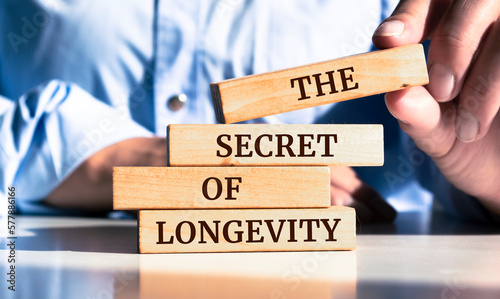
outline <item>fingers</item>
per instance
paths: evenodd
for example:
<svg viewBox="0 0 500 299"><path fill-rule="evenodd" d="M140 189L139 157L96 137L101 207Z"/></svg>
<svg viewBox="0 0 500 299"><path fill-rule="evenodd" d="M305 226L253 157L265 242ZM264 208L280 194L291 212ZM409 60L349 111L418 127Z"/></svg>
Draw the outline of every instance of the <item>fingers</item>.
<svg viewBox="0 0 500 299"><path fill-rule="evenodd" d="M500 0L457 0L453 1L441 0L403 0L398 6L392 16L383 22L376 31L374 35L374 42L376 46L384 48L420 42L432 34L432 39L429 51L428 63L429 67L429 84L427 88L437 101L448 101L456 97L461 89L472 61L488 30L500 15Z"/></svg>
<svg viewBox="0 0 500 299"><path fill-rule="evenodd" d="M338 187L332 186L331 189L331 202L332 206L346 206L354 208L356 211L357 218L364 222L371 222L373 219L373 213L369 207L362 203L357 201L346 191Z"/></svg>
<svg viewBox="0 0 500 299"><path fill-rule="evenodd" d="M332 186L336 186L349 192L357 188L362 182L357 178L357 174L351 167L343 166L331 166L330 169L330 182Z"/></svg>
<svg viewBox="0 0 500 299"><path fill-rule="evenodd" d="M489 129L493 120L499 111L500 101L500 22L498 19L487 35L485 42L479 53L472 69L467 77L460 95L456 125L456 135L462 142L472 142L485 136Z"/></svg>
<svg viewBox="0 0 500 299"><path fill-rule="evenodd" d="M381 197L376 190L369 186L364 183L351 195L356 199L358 204L363 204L368 207L373 211L373 216L372 221L376 222L381 221L387 221L392 222L396 218L397 214L396 210Z"/></svg>
<svg viewBox="0 0 500 299"><path fill-rule="evenodd" d="M433 158L441 157L445 155L450 151L456 141L454 129L455 117L455 108L453 102L441 103L436 102L427 90L423 87L419 86L386 94L386 104L389 110L394 117L399 120L401 129L407 133L412 137L417 146Z"/></svg>
<svg viewBox="0 0 500 299"><path fill-rule="evenodd" d="M429 37L433 29L441 18L449 4L450 0L442 0L438 1L426 0L401 0L392 15L383 22L377 29L374 34L373 39L375 46L382 49L395 47L409 44L420 43Z"/></svg>
<svg viewBox="0 0 500 299"><path fill-rule="evenodd" d="M452 2L434 32L429 50L429 82L428 89L437 101L448 101L456 97L460 91L474 56L480 45L488 29L498 18L500 11L500 2L497 0L477 0L471 1L457 0Z"/></svg>
<svg viewBox="0 0 500 299"><path fill-rule="evenodd" d="M393 221L396 216L396 211L372 188L359 179L353 169L349 167L331 167L331 197L333 205L344 205L356 208L359 218L364 221Z"/></svg>

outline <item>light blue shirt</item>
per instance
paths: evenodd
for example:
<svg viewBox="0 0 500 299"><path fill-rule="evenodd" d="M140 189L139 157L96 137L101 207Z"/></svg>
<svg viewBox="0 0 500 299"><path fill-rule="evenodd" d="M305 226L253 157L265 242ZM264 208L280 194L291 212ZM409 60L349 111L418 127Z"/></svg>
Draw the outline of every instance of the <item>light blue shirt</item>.
<svg viewBox="0 0 500 299"><path fill-rule="evenodd" d="M169 123L215 123L215 118L209 88L211 82L284 68L366 52L372 49L371 36L376 27L392 11L396 0L319 1L215 0L210 1L78 0L72 1L50 0L0 0L0 195L5 199L7 186L16 186L19 213L69 213L48 207L40 202L83 161L98 151L110 145L129 138L155 135L164 136ZM267 117L249 122L312 123L381 123L385 125L386 147L386 163L383 167L358 169L359 174L400 210L429 206L431 197L417 182L418 173L426 173L428 182L440 174L421 152L407 147L408 137L399 130L396 122L385 109L383 98L379 97L319 107ZM173 112L168 106L169 98L184 93L188 99L182 109Z"/></svg>

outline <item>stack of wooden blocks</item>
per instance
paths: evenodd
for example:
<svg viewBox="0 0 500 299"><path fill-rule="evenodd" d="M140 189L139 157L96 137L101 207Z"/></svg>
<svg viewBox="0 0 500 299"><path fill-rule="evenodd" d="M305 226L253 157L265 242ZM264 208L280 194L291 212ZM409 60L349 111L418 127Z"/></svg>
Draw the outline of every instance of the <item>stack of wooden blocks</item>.
<svg viewBox="0 0 500 299"><path fill-rule="evenodd" d="M139 253L263 251L351 250L355 248L355 211L349 207L330 207L330 170L328 165L375 166L384 164L383 129L381 125L234 125L223 124L219 125L168 125L167 130L167 145L168 167L115 167L113 178L114 210L139 210ZM264 116L428 83L427 74L421 45L350 57L298 68L214 83L211 87L218 120L225 124Z"/></svg>

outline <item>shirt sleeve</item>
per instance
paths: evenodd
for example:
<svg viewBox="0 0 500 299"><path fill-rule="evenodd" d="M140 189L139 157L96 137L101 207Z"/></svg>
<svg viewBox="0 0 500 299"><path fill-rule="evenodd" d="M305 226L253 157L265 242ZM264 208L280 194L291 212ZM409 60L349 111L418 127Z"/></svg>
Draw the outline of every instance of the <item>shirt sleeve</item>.
<svg viewBox="0 0 500 299"><path fill-rule="evenodd" d="M396 7L400 0L382 0L382 21L389 17L392 13Z"/></svg>
<svg viewBox="0 0 500 299"><path fill-rule="evenodd" d="M84 161L98 151L117 142L131 138L152 136L152 134L131 119L125 107L112 107L93 97L76 85L55 80L39 86L15 100L0 97L0 166L0 195L5 198L9 186L14 186L16 190L16 208L18 213L39 214L56 214L69 212L45 206L41 201L62 181Z"/></svg>

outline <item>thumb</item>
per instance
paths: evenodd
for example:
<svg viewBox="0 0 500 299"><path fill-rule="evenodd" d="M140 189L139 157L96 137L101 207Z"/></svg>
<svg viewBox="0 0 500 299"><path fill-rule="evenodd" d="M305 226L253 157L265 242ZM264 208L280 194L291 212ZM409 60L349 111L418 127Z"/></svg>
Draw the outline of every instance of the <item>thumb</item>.
<svg viewBox="0 0 500 299"><path fill-rule="evenodd" d="M373 42L375 46L381 49L389 48L418 43L422 42L430 36L449 5L450 0L401 0L391 16L382 22L373 34Z"/></svg>

